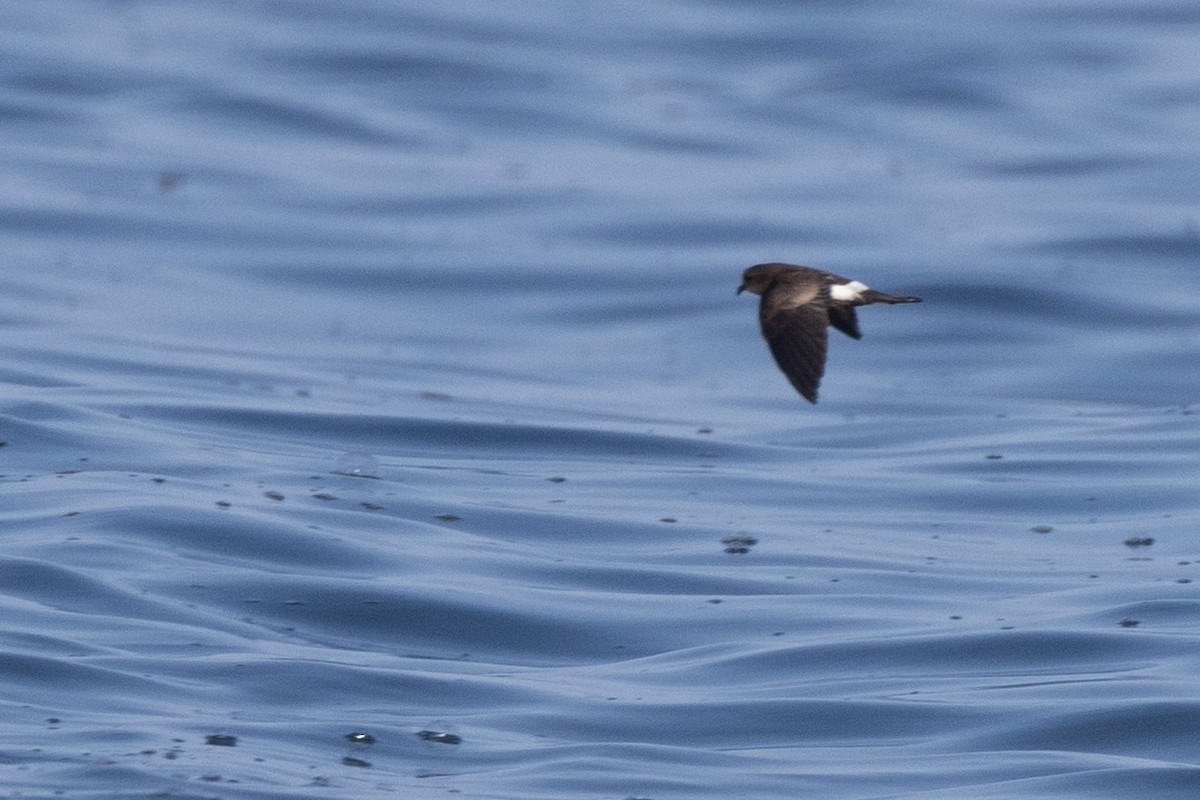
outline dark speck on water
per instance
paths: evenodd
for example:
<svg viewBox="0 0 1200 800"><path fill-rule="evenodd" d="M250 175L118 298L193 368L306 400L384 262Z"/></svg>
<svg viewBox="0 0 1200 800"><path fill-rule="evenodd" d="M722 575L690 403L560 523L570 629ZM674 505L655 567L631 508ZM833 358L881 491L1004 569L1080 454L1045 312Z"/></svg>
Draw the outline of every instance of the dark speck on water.
<svg viewBox="0 0 1200 800"><path fill-rule="evenodd" d="M744 535L736 535L723 538L721 542L724 546L724 552L731 554L744 554L749 553L752 547L757 544L757 539L753 537Z"/></svg>

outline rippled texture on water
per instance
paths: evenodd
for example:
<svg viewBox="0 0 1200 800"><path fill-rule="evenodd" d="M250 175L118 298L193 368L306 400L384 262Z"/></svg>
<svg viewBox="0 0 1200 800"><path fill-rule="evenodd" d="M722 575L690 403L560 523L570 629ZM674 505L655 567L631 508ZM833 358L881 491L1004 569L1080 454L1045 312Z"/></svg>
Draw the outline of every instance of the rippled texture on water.
<svg viewBox="0 0 1200 800"><path fill-rule="evenodd" d="M0 8L4 266L0 268L0 704L0 783L11 797L890 798L1194 798L1200 789L1198 639L1198 286L1196 10L1184 3L718 2L327 3L49 0ZM861 310L862 342L833 334L820 406L803 403L776 370L758 333L753 298L733 295L742 267L769 259L811 263L926 302Z"/></svg>

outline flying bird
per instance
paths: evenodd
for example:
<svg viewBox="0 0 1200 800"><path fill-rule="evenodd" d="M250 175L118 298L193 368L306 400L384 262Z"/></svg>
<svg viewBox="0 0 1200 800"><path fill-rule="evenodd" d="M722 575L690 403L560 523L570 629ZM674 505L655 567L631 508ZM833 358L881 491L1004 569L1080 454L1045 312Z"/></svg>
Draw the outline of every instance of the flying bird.
<svg viewBox="0 0 1200 800"><path fill-rule="evenodd" d="M920 297L888 294L871 289L861 282L812 268L781 263L768 263L748 267L736 292L749 291L760 296L759 317L763 335L779 367L799 393L811 403L817 403L817 389L824 372L827 347L827 327L832 326L855 340L861 338L855 307L875 303L896 304L922 302Z"/></svg>

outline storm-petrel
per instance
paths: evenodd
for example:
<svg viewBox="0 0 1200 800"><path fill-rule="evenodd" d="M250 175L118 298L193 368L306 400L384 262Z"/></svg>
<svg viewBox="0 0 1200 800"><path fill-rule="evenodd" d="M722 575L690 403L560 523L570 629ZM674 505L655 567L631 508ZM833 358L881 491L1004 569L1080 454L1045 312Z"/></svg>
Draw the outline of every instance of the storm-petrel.
<svg viewBox="0 0 1200 800"><path fill-rule="evenodd" d="M827 347L827 326L831 325L854 339L861 339L854 307L876 303L895 304L921 302L920 297L892 295L873 290L861 282L812 268L781 263L766 263L745 269L737 294L747 290L761 296L759 313L762 332L778 365L798 392L811 403L816 403L818 385L823 374Z"/></svg>

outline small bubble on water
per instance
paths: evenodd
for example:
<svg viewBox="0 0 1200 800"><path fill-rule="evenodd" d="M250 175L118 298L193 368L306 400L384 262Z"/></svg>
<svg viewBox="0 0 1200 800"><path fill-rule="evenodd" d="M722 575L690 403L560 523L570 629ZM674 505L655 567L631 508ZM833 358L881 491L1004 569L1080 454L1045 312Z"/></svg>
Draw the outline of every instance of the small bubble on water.
<svg viewBox="0 0 1200 800"><path fill-rule="evenodd" d="M357 452L348 452L339 458L335 466L334 473L351 477L374 478L379 478L379 465L376 459L367 453Z"/></svg>
<svg viewBox="0 0 1200 800"><path fill-rule="evenodd" d="M462 743L462 739L460 735L446 731L439 730L435 731L426 729L417 732L415 735L419 738L425 741L451 745L457 745Z"/></svg>

